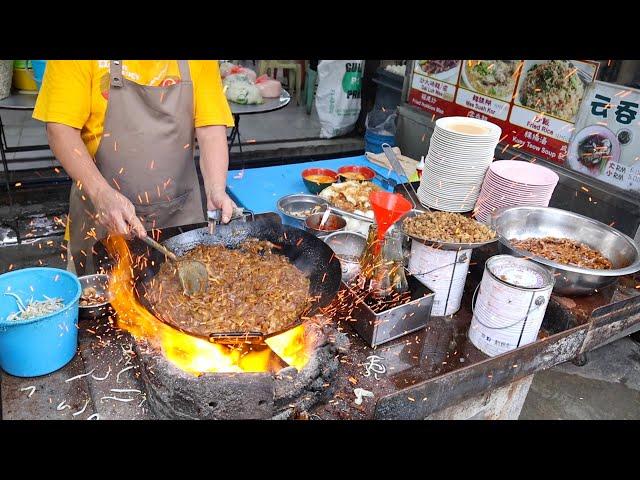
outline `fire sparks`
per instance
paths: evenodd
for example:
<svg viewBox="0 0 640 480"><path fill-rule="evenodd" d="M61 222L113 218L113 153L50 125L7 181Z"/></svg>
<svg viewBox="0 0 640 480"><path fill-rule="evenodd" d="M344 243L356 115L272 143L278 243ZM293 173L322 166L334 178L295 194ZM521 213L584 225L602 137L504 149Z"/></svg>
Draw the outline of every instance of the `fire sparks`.
<svg viewBox="0 0 640 480"><path fill-rule="evenodd" d="M266 345L244 345L231 347L211 342L179 331L160 321L138 302L133 291L133 261L125 240L121 237L108 237L107 248L111 256L117 259L117 263L110 275L109 287L113 294L112 304L118 314L118 326L126 330L138 339L145 339L153 346L161 349L166 358L177 367L184 371L197 375L207 372L266 372L281 368L281 361L300 370L309 360L309 347L314 340L301 325L266 340Z"/></svg>

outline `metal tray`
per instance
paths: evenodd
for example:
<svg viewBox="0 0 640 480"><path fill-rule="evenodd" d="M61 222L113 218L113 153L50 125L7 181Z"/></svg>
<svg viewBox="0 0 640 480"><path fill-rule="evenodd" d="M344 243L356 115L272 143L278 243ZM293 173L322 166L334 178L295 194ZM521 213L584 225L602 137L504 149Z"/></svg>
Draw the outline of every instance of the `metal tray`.
<svg viewBox="0 0 640 480"><path fill-rule="evenodd" d="M406 236L425 245L444 250L449 250L454 251L479 248L497 242L498 240L498 235L493 239L484 242L470 243L464 243L442 242L433 241L414 236L404 231L403 224L404 219L416 216L422 213L428 213L417 209L413 209L398 220L398 222L401 226L400 228L404 234Z"/></svg>
<svg viewBox="0 0 640 480"><path fill-rule="evenodd" d="M416 279L413 275L406 271L407 278L412 300L407 303L376 313L363 301L356 302L357 294L346 284L342 282L341 289L347 290L347 296L356 303L356 307L350 313L353 328L366 343L372 347L388 342L397 338L424 328L429 321L435 293Z"/></svg>

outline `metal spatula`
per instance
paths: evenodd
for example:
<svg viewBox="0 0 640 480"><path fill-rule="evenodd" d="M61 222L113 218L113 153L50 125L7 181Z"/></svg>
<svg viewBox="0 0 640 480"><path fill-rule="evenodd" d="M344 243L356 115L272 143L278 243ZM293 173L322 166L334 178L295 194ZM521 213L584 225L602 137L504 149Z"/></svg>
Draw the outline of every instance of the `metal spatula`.
<svg viewBox="0 0 640 480"><path fill-rule="evenodd" d="M417 193L410 180L407 176L403 168L397 158L395 153L392 149L389 144L382 144L383 151L389 162L392 168L398 176L402 179L403 177L407 180L405 184L403 181L402 185L409 198L409 200L412 204L415 209L416 205L414 199L419 199ZM429 208L423 205L423 206L428 212L432 212ZM408 185L412 192L410 192L407 186Z"/></svg>
<svg viewBox="0 0 640 480"><path fill-rule="evenodd" d="M141 239L151 247L161 252L169 258L175 264L180 282L185 294L192 295L206 291L208 284L208 272L205 264L199 261L193 260L187 260L181 259L172 252L162 245L155 241L151 237L147 236Z"/></svg>

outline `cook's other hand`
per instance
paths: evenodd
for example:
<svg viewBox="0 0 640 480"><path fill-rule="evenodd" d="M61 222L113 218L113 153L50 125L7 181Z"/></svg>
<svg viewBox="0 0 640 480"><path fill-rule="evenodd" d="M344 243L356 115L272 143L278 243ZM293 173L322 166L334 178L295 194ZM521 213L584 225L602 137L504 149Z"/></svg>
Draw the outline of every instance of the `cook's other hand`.
<svg viewBox="0 0 640 480"><path fill-rule="evenodd" d="M226 192L225 190L218 187L214 187L210 188L206 188L207 196L207 209L210 210L222 209L222 214L221 218L223 223L228 223L232 216L233 210L236 205Z"/></svg>
<svg viewBox="0 0 640 480"><path fill-rule="evenodd" d="M129 199L111 187L107 187L98 191L92 198L96 213L96 221L106 228L112 234L118 234L129 236L133 233L136 236L141 238L147 236L146 231L141 221L136 215L135 208Z"/></svg>

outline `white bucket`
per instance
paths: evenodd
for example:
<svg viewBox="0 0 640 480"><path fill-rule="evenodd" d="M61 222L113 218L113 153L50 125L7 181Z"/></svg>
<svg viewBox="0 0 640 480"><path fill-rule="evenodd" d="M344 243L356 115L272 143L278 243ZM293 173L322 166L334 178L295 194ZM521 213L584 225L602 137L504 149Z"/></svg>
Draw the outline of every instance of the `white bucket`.
<svg viewBox="0 0 640 480"><path fill-rule="evenodd" d="M489 356L495 356L536 341L555 281L550 271L538 264L528 260L507 255L496 255L487 261L477 297L477 301L473 307L473 315L468 337L474 345Z"/></svg>
<svg viewBox="0 0 640 480"><path fill-rule="evenodd" d="M435 294L431 314L433 316L440 316L451 315L457 312L460 307L469 266L472 250L468 249L453 251L434 248L412 240L411 254L408 265L408 270L422 283L431 289Z"/></svg>

